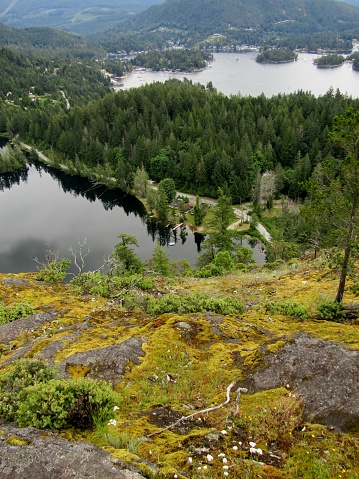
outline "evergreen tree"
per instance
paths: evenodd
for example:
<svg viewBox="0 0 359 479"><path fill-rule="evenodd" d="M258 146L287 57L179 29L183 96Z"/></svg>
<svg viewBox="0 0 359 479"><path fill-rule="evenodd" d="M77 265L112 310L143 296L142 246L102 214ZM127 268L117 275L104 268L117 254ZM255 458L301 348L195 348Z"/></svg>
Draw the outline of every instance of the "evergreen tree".
<svg viewBox="0 0 359 479"><path fill-rule="evenodd" d="M316 245L331 247L332 251L331 259L333 264L339 271L339 281L335 301L342 302L348 275L357 283L355 263L358 258L358 251L357 246L359 232L359 160L358 156L359 148L359 112L349 108L345 114L334 118L333 128L330 134L330 140L338 148L337 153L340 161L326 163L312 180L309 196L301 213L308 223L313 225L313 233L308 235L310 240L316 240ZM357 284L354 289L358 294Z"/></svg>
<svg viewBox="0 0 359 479"><path fill-rule="evenodd" d="M158 191L157 200L156 207L155 207L158 220L162 222L166 222L168 218L169 210L168 199L166 194L164 190L160 190Z"/></svg>
<svg viewBox="0 0 359 479"><path fill-rule="evenodd" d="M133 187L135 194L136 194L143 198L147 196L146 195L148 184L148 175L143 166L141 167L143 168L138 168L135 173L133 183Z"/></svg>
<svg viewBox="0 0 359 479"><path fill-rule="evenodd" d="M196 203L194 207L194 224L197 226L201 225L203 221L203 211L200 205L199 197L197 194L196 199Z"/></svg>
<svg viewBox="0 0 359 479"><path fill-rule="evenodd" d="M158 186L158 190L159 192L163 191L166 195L168 203L170 203L175 199L176 195L176 189L174 180L171 178L163 178L165 179L161 180Z"/></svg>
<svg viewBox="0 0 359 479"><path fill-rule="evenodd" d="M114 252L112 256L116 263L116 267L118 272L125 272L136 273L142 271L143 265L139 257L136 255L131 247L131 245L138 247L138 243L137 239L134 235L124 234L126 233L118 235L118 237L121 241L117 244L116 244Z"/></svg>
<svg viewBox="0 0 359 479"><path fill-rule="evenodd" d="M170 262L169 257L164 248L158 242L155 248L152 256L149 262L151 268L156 272L163 276L167 276L171 274Z"/></svg>

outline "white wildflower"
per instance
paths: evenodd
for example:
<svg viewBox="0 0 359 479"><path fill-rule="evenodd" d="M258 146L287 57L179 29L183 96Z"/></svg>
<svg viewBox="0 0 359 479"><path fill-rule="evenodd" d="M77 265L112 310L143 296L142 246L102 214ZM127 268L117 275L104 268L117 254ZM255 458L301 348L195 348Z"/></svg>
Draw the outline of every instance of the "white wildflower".
<svg viewBox="0 0 359 479"><path fill-rule="evenodd" d="M249 442L250 447L255 448L256 444L255 442Z"/></svg>
<svg viewBox="0 0 359 479"><path fill-rule="evenodd" d="M225 454L224 453L220 453L219 455L218 453L218 457L225 457Z"/></svg>
<svg viewBox="0 0 359 479"><path fill-rule="evenodd" d="M224 457L222 460L222 461L225 465L228 461L227 458Z"/></svg>
<svg viewBox="0 0 359 479"><path fill-rule="evenodd" d="M224 470L228 470L229 468L229 466L225 465L223 467Z"/></svg>
<svg viewBox="0 0 359 479"><path fill-rule="evenodd" d="M203 468L203 470L207 470L208 466L206 465L204 465Z"/></svg>
<svg viewBox="0 0 359 479"><path fill-rule="evenodd" d="M109 426L116 426L117 424L117 423L115 419L111 419L108 423Z"/></svg>
<svg viewBox="0 0 359 479"><path fill-rule="evenodd" d="M223 472L224 476L229 476L229 473L226 471Z"/></svg>
<svg viewBox="0 0 359 479"><path fill-rule="evenodd" d="M114 406L113 410L116 411L120 409L118 406Z"/></svg>
<svg viewBox="0 0 359 479"><path fill-rule="evenodd" d="M193 461L192 457L189 457L188 460L189 463L192 463Z"/></svg>
<svg viewBox="0 0 359 479"><path fill-rule="evenodd" d="M221 433L221 434L226 435L227 433L227 431L226 430L222 430Z"/></svg>
<svg viewBox="0 0 359 479"><path fill-rule="evenodd" d="M213 461L214 457L210 454L206 454L208 455L206 456L208 461L209 462Z"/></svg>
<svg viewBox="0 0 359 479"><path fill-rule="evenodd" d="M237 451L238 449L238 447L237 446L233 446L233 450Z"/></svg>

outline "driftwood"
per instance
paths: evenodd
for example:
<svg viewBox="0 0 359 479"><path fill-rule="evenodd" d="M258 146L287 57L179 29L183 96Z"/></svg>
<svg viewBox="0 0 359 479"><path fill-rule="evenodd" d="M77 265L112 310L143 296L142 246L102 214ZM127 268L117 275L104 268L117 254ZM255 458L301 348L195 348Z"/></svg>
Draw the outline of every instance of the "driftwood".
<svg viewBox="0 0 359 479"><path fill-rule="evenodd" d="M148 438L161 433L174 427L181 423L183 421L191 419L196 416L200 414L205 414L219 409L225 406L230 403L230 393L235 384L235 380L227 387L226 392L226 400L219 405L201 410L193 413L187 416L182 417L173 423L163 428L158 431L151 433L146 436ZM246 393L249 391L245 388L239 388L235 391L236 393L236 398L235 402L236 406L235 413L237 414L239 410L239 404L240 396L241 392Z"/></svg>

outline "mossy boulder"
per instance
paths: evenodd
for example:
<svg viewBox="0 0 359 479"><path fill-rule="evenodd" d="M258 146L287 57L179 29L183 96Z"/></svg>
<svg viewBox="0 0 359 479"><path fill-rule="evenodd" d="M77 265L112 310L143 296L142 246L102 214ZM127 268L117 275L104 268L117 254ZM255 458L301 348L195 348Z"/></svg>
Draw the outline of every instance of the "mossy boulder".
<svg viewBox="0 0 359 479"><path fill-rule="evenodd" d="M63 377L80 376L84 376L96 379L104 380L113 385L117 385L123 377L126 367L130 362L134 364L140 364L139 357L144 357L144 352L141 345L145 342L145 338L133 337L115 345L103 348L99 348L74 354L62 361L59 365L60 372Z"/></svg>
<svg viewBox="0 0 359 479"><path fill-rule="evenodd" d="M339 344L329 341L317 339L305 333L297 333L282 347L273 354L270 349L263 355L260 368L249 376L242 384L246 386L251 393L285 386L294 395L299 398L303 406L304 417L312 422L318 422L325 425L334 427L340 431L359 431L359 352L350 350Z"/></svg>

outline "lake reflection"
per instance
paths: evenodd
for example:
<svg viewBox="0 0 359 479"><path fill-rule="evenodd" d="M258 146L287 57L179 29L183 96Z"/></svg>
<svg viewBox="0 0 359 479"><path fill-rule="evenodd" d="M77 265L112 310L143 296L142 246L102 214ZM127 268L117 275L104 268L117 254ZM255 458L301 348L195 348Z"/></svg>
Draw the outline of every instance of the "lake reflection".
<svg viewBox="0 0 359 479"><path fill-rule="evenodd" d="M86 244L91 250L86 259L86 270L94 270L103 263L103 258L111 254L118 240L117 236L123 233L132 234L138 239L139 247L135 252L144 260L150 259L157 242L166 247L171 260L187 259L194 267L203 236L192 233L188 228L174 230L162 226L147 217L142 203L133 196L119 190L110 190L103 186L95 185L83 178L69 176L60 171L36 163L17 172L0 176L0 216L1 232L0 255L0 271L5 273L33 271L38 268L32 257L43 259L43 254L48 245L62 257L72 258L68 248L78 249L78 244L86 239ZM254 256L259 262L263 262L264 258L259 246L254 248Z"/></svg>

